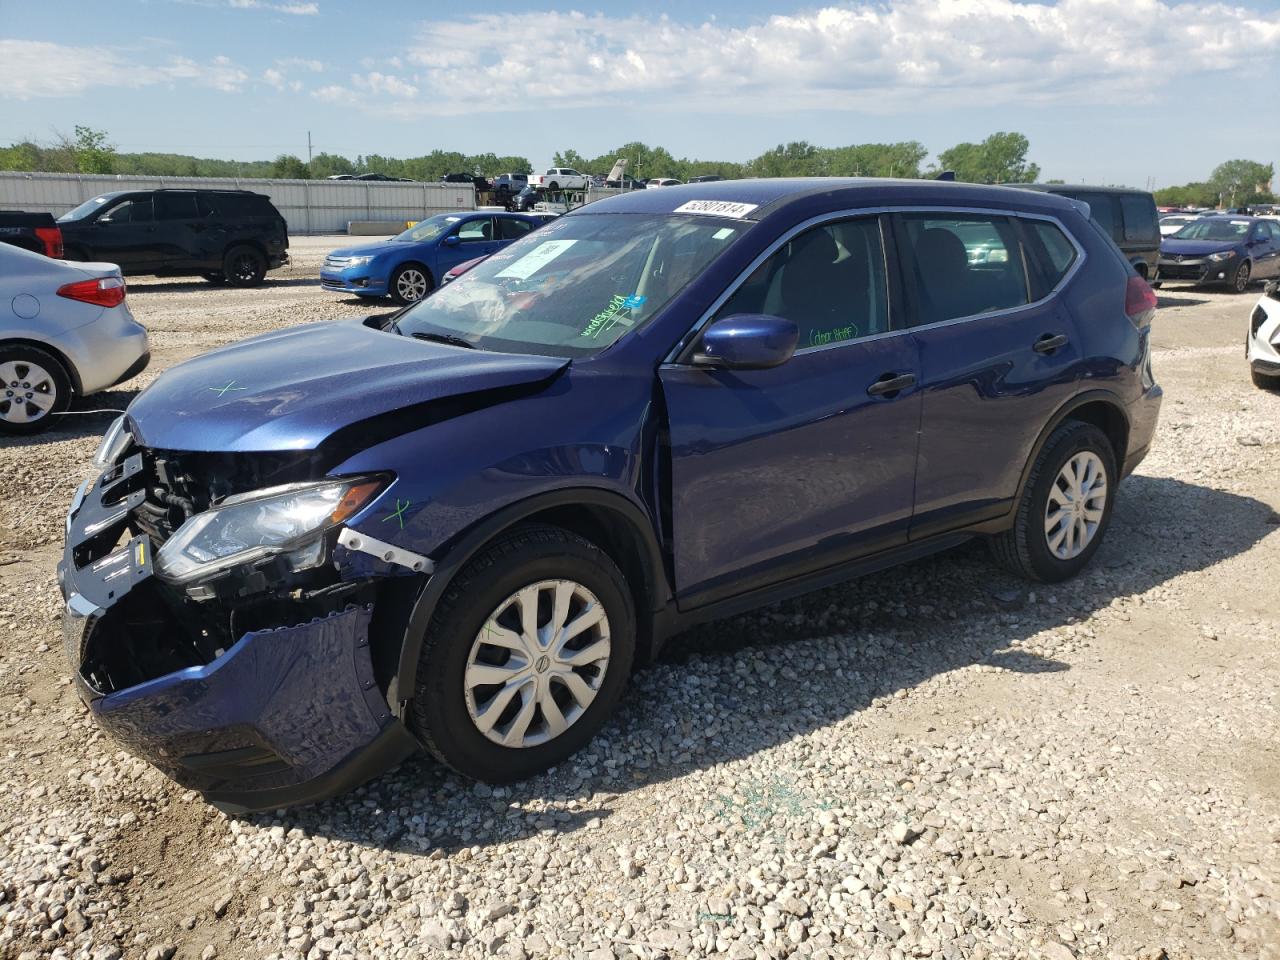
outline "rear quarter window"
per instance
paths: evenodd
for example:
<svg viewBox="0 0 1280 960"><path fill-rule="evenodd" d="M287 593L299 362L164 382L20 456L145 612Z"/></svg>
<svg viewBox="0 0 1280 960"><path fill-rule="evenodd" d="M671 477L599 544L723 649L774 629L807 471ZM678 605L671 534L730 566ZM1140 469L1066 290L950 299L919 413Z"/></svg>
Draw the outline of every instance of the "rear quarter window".
<svg viewBox="0 0 1280 960"><path fill-rule="evenodd" d="M1129 242L1157 242L1159 235L1159 229L1156 209L1151 197L1139 194L1121 195L1119 203L1123 222L1123 232L1125 240Z"/></svg>
<svg viewBox="0 0 1280 960"><path fill-rule="evenodd" d="M1077 249L1060 227L1048 221L1028 219L1022 219L1031 284L1033 299L1038 300L1046 296L1061 283L1078 257Z"/></svg>

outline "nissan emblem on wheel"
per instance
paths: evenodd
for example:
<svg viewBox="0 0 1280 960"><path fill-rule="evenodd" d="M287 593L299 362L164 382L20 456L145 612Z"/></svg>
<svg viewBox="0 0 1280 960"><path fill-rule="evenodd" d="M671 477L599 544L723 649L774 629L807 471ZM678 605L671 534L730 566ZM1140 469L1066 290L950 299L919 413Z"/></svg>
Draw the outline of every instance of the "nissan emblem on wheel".
<svg viewBox="0 0 1280 960"><path fill-rule="evenodd" d="M1005 567L1035 582L1061 582L1088 566L1107 534L1117 493L1152 444L1162 394L1150 367L1153 291L1080 202L1048 193L950 182L838 179L720 181L625 193L576 209L536 230L517 215L493 211L432 217L376 251L335 251L324 284L406 302L393 314L291 327L172 366L136 397L107 433L68 512L59 579L66 606L66 646L77 690L100 726L125 748L226 811L264 810L313 801L351 789L422 749L466 776L493 783L526 779L568 758L608 724L633 673L685 628L982 538ZM446 264L475 263L439 287Z"/></svg>

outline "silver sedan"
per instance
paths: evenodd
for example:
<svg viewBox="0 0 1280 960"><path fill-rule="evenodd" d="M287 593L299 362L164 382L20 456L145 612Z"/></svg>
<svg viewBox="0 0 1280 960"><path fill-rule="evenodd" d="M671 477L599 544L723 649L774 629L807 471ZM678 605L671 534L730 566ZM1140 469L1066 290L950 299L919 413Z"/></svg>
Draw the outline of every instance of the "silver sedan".
<svg viewBox="0 0 1280 960"><path fill-rule="evenodd" d="M73 400L109 388L140 373L150 359L146 329L136 322L125 303L126 287L118 266L106 263L69 263L0 243L0 433L32 433L48 427Z"/></svg>

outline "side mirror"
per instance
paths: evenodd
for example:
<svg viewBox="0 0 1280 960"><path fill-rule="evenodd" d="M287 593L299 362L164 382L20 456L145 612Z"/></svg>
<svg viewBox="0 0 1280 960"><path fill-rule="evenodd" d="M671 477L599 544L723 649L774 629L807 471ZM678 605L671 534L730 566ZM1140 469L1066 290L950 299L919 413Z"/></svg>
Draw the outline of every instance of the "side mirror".
<svg viewBox="0 0 1280 960"><path fill-rule="evenodd" d="M446 236L442 241L442 245L451 247L459 245L461 241L457 234Z"/></svg>
<svg viewBox="0 0 1280 960"><path fill-rule="evenodd" d="M791 358L797 346L799 333L795 323L780 317L763 314L735 314L714 322L703 332L699 349L693 358L693 363L700 366L734 369L765 369L779 366Z"/></svg>

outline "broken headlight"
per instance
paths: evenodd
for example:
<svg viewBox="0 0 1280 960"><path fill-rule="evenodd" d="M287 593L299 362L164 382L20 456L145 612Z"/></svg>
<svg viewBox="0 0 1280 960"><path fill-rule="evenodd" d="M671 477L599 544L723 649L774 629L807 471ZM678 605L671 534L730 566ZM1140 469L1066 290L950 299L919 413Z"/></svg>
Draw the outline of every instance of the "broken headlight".
<svg viewBox="0 0 1280 960"><path fill-rule="evenodd" d="M104 470L115 465L121 455L128 447L131 441L130 435L126 429L124 416L122 415L113 421L106 432L92 460L93 466L99 470Z"/></svg>
<svg viewBox="0 0 1280 960"><path fill-rule="evenodd" d="M226 569L272 555L297 552L306 553L317 546L321 534L356 514L383 488L384 481L375 477L287 485L229 497L218 505L187 520L157 552L153 563L156 574L168 582L183 583L202 578Z"/></svg>

